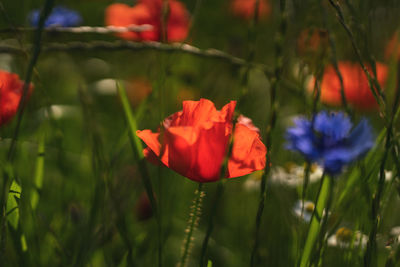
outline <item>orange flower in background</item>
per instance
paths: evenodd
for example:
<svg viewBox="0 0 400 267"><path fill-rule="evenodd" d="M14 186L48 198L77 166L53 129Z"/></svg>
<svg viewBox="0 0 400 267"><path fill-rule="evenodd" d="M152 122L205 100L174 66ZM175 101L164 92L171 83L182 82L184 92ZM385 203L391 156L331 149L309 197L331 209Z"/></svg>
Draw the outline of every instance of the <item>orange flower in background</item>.
<svg viewBox="0 0 400 267"><path fill-rule="evenodd" d="M18 75L16 74L0 70L0 125L5 124L13 118L17 112L18 108L23 92L23 87L24 83L20 80ZM31 91L33 87L31 84L29 90Z"/></svg>
<svg viewBox="0 0 400 267"><path fill-rule="evenodd" d="M149 146L143 151L147 159L156 163L159 158L165 166L194 181L201 182L210 182L219 180L222 163L226 155L229 141L232 130L232 118L236 104L233 100L218 111L210 100L203 99L199 101L183 101L183 110L175 113L163 121L162 137L159 130L156 134L149 130L137 131L137 135ZM253 125L250 119L240 115L235 126L234 139L232 154L228 162L227 178L242 176L264 168L265 164L266 147L261 141L258 129Z"/></svg>
<svg viewBox="0 0 400 267"><path fill-rule="evenodd" d="M376 109L378 105L370 89L367 77L359 64L348 62L339 62L338 67L343 79L344 91L347 102L357 109L362 110ZM336 106L340 106L342 104L341 95L341 88L340 81L333 66L329 66L325 68L322 80L321 87L321 93L320 98L323 103ZM388 72L387 66L381 63L376 63L377 80L381 87L383 88L387 78ZM311 79L308 85L308 90L313 93L315 79ZM367 67L370 73L373 74L372 69Z"/></svg>
<svg viewBox="0 0 400 267"><path fill-rule="evenodd" d="M307 29L303 31L302 31L299 36L297 40L297 50L300 55L303 55L309 53L314 53L319 51L322 49L326 48L328 45L328 35L327 31L320 29Z"/></svg>
<svg viewBox="0 0 400 267"><path fill-rule="evenodd" d="M156 41L161 40L161 31L162 9L163 9L162 0L139 0L137 4L133 7L119 3L113 4L107 7L105 17L105 22L107 25L122 26L149 24L153 26L153 30L145 31L139 33L133 32L126 32L117 34L119 37L130 40L147 41ZM186 38L189 28L189 14L185 7L181 2L174 0L168 0L167 38L168 42L182 41Z"/></svg>
<svg viewBox="0 0 400 267"><path fill-rule="evenodd" d="M142 101L152 92L152 87L150 82L147 78L141 77L136 77L129 80L124 83L125 85L127 96L130 102L133 106L137 106Z"/></svg>
<svg viewBox="0 0 400 267"><path fill-rule="evenodd" d="M230 8L231 8L231 12L236 16L241 18L245 20L251 20L254 16L256 0L232 0ZM271 8L269 3L268 0L260 0L259 2L258 17L261 18L265 18L269 16L271 12Z"/></svg>
<svg viewBox="0 0 400 267"><path fill-rule="evenodd" d="M387 45L385 51L385 58L388 59L392 56L394 55L395 56L397 55L397 58L400 59L400 42L397 31L395 33ZM394 54L396 53L395 49L397 50L397 54L395 55Z"/></svg>

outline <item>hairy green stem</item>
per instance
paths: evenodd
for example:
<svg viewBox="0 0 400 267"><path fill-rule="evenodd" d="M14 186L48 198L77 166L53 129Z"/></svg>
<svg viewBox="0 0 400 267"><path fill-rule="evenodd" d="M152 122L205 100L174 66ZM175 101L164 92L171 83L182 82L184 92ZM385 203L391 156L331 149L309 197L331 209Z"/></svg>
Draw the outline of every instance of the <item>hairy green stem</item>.
<svg viewBox="0 0 400 267"><path fill-rule="evenodd" d="M186 265L188 256L190 252L191 247L191 243L193 239L193 234L196 226L197 226L199 218L201 211L201 206L202 200L204 196L204 191L203 193L202 188L203 184L199 182L197 190L195 192L195 197L193 201L193 204L191 208L188 224L188 228L185 230L187 234L184 240L182 254L178 267L185 267Z"/></svg>
<svg viewBox="0 0 400 267"><path fill-rule="evenodd" d="M207 259L205 258L208 246L209 239L213 230L214 226L214 222L213 222L215 214L217 209L222 195L224 190L224 182L223 180L218 183L216 192L214 200L212 204L212 208L209 217L208 227L207 228L204 240L203 241L200 257L199 266L201 267L206 266L207 262Z"/></svg>

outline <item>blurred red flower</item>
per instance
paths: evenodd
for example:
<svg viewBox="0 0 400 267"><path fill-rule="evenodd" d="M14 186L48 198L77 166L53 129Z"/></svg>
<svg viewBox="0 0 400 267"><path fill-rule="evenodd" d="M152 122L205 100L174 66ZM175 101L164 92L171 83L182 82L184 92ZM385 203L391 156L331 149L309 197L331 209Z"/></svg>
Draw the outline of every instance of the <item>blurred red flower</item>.
<svg viewBox="0 0 400 267"><path fill-rule="evenodd" d="M135 214L136 216L139 221L144 221L150 218L153 214L153 212L151 204L146 192L142 192L137 201L135 207Z"/></svg>
<svg viewBox="0 0 400 267"><path fill-rule="evenodd" d="M227 151L229 141L232 130L232 118L237 101L232 101L218 111L210 100L203 99L199 101L183 101L183 110L175 113L164 120L161 132L154 133L150 130L137 131L137 135L149 146L142 151L151 162L158 162L158 158L165 166L190 179L199 182L211 182L219 179L221 166ZM259 130L254 126L249 118L240 115L235 126L233 150L228 162L227 179L248 174L254 171L263 169L265 165L266 148L260 139Z"/></svg>
<svg viewBox="0 0 400 267"><path fill-rule="evenodd" d="M18 75L13 73L5 72L7 71L0 70L0 125L5 124L13 118L17 112L20 101L22 96L24 83L20 80ZM34 86L30 85L29 90L30 92Z"/></svg>
<svg viewBox="0 0 400 267"><path fill-rule="evenodd" d="M153 26L153 30L145 31L139 33L133 32L126 32L117 34L119 37L130 40L147 41L158 41L162 39L161 24L162 26L162 15L163 5L162 0L139 0L137 4L133 7L119 3L113 4L107 7L105 17L105 22L107 25L122 26L149 24ZM181 2L174 0L168 0L167 38L168 42L182 41L185 39L188 33L190 21L188 12L185 7Z"/></svg>
<svg viewBox="0 0 400 267"><path fill-rule="evenodd" d="M298 54L302 55L319 52L328 47L328 35L327 31L320 29L313 28L315 29L313 29L309 28L311 29L306 29L301 32L297 40L297 50Z"/></svg>
<svg viewBox="0 0 400 267"><path fill-rule="evenodd" d="M231 8L231 12L236 16L241 18L245 20L251 20L254 16L256 0L232 0L230 8ZM265 18L269 16L271 12L271 8L268 0L260 0L259 4L258 15L259 18Z"/></svg>
<svg viewBox="0 0 400 267"><path fill-rule="evenodd" d="M344 61L338 63L338 67L343 79L344 91L348 103L357 109L362 110L376 109L378 105L370 89L367 77L359 64ZM335 106L339 106L342 104L341 95L341 90L340 81L333 66L329 65L325 69L322 80L321 87L321 94L320 96L321 102ZM376 66L377 79L382 89L387 79L388 73L387 66L377 61ZM314 83L315 79L313 77L308 85L308 89L311 93L314 89ZM371 68L367 66L367 68L371 74L373 73Z"/></svg>

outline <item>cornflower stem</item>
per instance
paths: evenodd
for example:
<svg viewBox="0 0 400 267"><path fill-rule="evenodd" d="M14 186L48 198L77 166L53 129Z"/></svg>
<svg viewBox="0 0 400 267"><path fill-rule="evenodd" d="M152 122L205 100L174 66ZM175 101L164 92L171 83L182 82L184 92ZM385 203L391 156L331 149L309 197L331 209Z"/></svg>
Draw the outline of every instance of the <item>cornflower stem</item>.
<svg viewBox="0 0 400 267"><path fill-rule="evenodd" d="M190 252L191 247L191 243L193 239L193 234L196 226L197 226L199 218L201 211L201 206L202 200L204 196L205 195L203 191L202 192L203 183L199 183L198 186L197 190L195 192L195 197L193 201L193 204L191 208L190 215L188 223L188 228L185 230L187 234L184 240L182 254L178 267L185 267L186 265L188 256Z"/></svg>
<svg viewBox="0 0 400 267"><path fill-rule="evenodd" d="M304 178L302 187L301 198L301 215L300 217L302 218L304 214L304 205L308 187L309 183L310 174L311 170L311 163L310 161L306 161L306 165L304 171ZM298 240L297 258L298 256L299 258L301 251L301 243L304 241L302 241L304 238L304 234L302 231Z"/></svg>
<svg viewBox="0 0 400 267"><path fill-rule="evenodd" d="M364 255L364 267L377 266L376 243L376 236L378 229L380 221L380 217L379 213L381 204L381 199L384 191L385 179L385 167L388 156L391 149L392 143L393 131L393 127L396 116L398 110L400 97L400 69L398 65L397 72L397 83L394 103L393 104L391 117L389 122L386 128L386 134L385 149L382 158L380 166L379 178L376 192L373 197L372 201L371 214L372 228L370 232L366 251Z"/></svg>
<svg viewBox="0 0 400 267"><path fill-rule="evenodd" d="M311 255L318 237L320 233L322 226L323 220L322 222L323 211L327 206L331 193L331 189L333 181L331 176L329 176L324 173L322 176L321 183L318 194L313 214L311 220L306 240L304 248L300 262L300 267L305 267L309 266ZM325 215L328 216L328 214Z"/></svg>
<svg viewBox="0 0 400 267"><path fill-rule="evenodd" d="M322 221L321 228L318 239L316 256L318 256L313 259L314 265L313 263L314 266L317 261L319 267L321 265L326 246L326 234L328 231L328 218L332 203L333 192L334 186L334 182L333 178L329 178L331 183L329 189L327 200L325 208L323 212L325 215Z"/></svg>
<svg viewBox="0 0 400 267"><path fill-rule="evenodd" d="M32 55L29 62L25 76L25 81L21 98L18 107L17 122L10 145L7 155L7 165L3 172L3 185L0 200L1 217L0 224L0 262L5 262L3 260L6 243L7 226L6 221L6 209L8 193L12 178L10 174L12 170L11 164L14 159L16 144L22 120L26 99L28 95L29 87L32 77L33 71L40 54L41 50L42 33L44 28L44 24L46 19L50 13L54 4L54 0L46 0L44 7L41 13L37 29L35 33L34 42L32 49Z"/></svg>
<svg viewBox="0 0 400 267"><path fill-rule="evenodd" d="M283 66L283 42L287 27L285 8L286 0L280 0L280 6L281 18L278 32L275 41L275 51L276 55L275 69L274 71L275 77L271 79L270 98L270 103L271 109L269 121L269 125L267 128L265 136L267 152L266 159L266 163L263 174L261 178L259 202L256 217L254 240L253 249L252 247L250 262L250 267L255 266L256 262L259 243L259 235L264 207L266 198L266 190L267 178L271 170L271 159L272 133L276 125L277 113L277 105L276 100L277 88L280 86Z"/></svg>
<svg viewBox="0 0 400 267"><path fill-rule="evenodd" d="M224 190L224 180L222 180L218 183L211 211L209 217L208 225L204 239L202 245L200 260L200 262L199 266L202 267L207 265L207 259L205 258L208 246L208 243L212 232L214 227L214 220L215 214L217 209L222 195Z"/></svg>
<svg viewBox="0 0 400 267"><path fill-rule="evenodd" d="M322 78L324 66L323 68L323 54L319 59L319 66L318 70L315 75L316 79L315 77L313 92L313 97L314 95L312 106L312 112L311 117L312 115L311 124L311 128L314 129L315 117L316 112L317 114L318 106L319 101L320 103L321 89L321 85L320 85ZM302 199L301 217L303 216L304 212L304 204L307 193L309 182L311 167L311 162L307 159L306 164L304 171L304 178L302 192L301 201ZM300 242L302 242L304 236L301 233L301 237ZM300 248L302 246L299 246L299 250Z"/></svg>

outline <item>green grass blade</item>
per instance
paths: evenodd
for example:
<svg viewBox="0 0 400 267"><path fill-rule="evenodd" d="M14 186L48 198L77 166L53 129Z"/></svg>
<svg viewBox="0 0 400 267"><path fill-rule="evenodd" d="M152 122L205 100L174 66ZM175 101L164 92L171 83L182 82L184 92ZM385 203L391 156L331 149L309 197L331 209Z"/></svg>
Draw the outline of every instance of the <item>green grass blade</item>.
<svg viewBox="0 0 400 267"><path fill-rule="evenodd" d="M19 221L19 202L18 204L21 194L21 186L14 180L13 180L10 187L10 191L8 195L7 202L7 206L6 213L7 219L11 226L16 230L17 230Z"/></svg>
<svg viewBox="0 0 400 267"><path fill-rule="evenodd" d="M37 154L35 171L34 180L34 184L35 188L31 193L31 200L30 198L31 205L33 210L35 210L38 204L39 200L39 190L42 188L44 171L44 165L45 159L44 161L45 149L45 136L44 132L41 132L39 138L38 149Z"/></svg>
<svg viewBox="0 0 400 267"><path fill-rule="evenodd" d="M137 127L137 122L130 105L124 86L119 82L116 83L118 94L119 94L126 120L128 124L130 141L131 139L132 149L138 161L138 165L146 192L147 194L157 221L158 227L160 227L160 214L158 210L158 206L156 202L153 188L143 152L143 148L140 138L136 135ZM162 247L161 236L158 237L159 242L158 246L159 254L159 265L157 266L162 266Z"/></svg>
<svg viewBox="0 0 400 267"><path fill-rule="evenodd" d="M322 180L322 184L317 198L316 205L311 221L303 252L300 263L300 267L307 267L309 264L310 258L321 229L323 212L324 209L327 204L332 185L332 177L324 175Z"/></svg>

